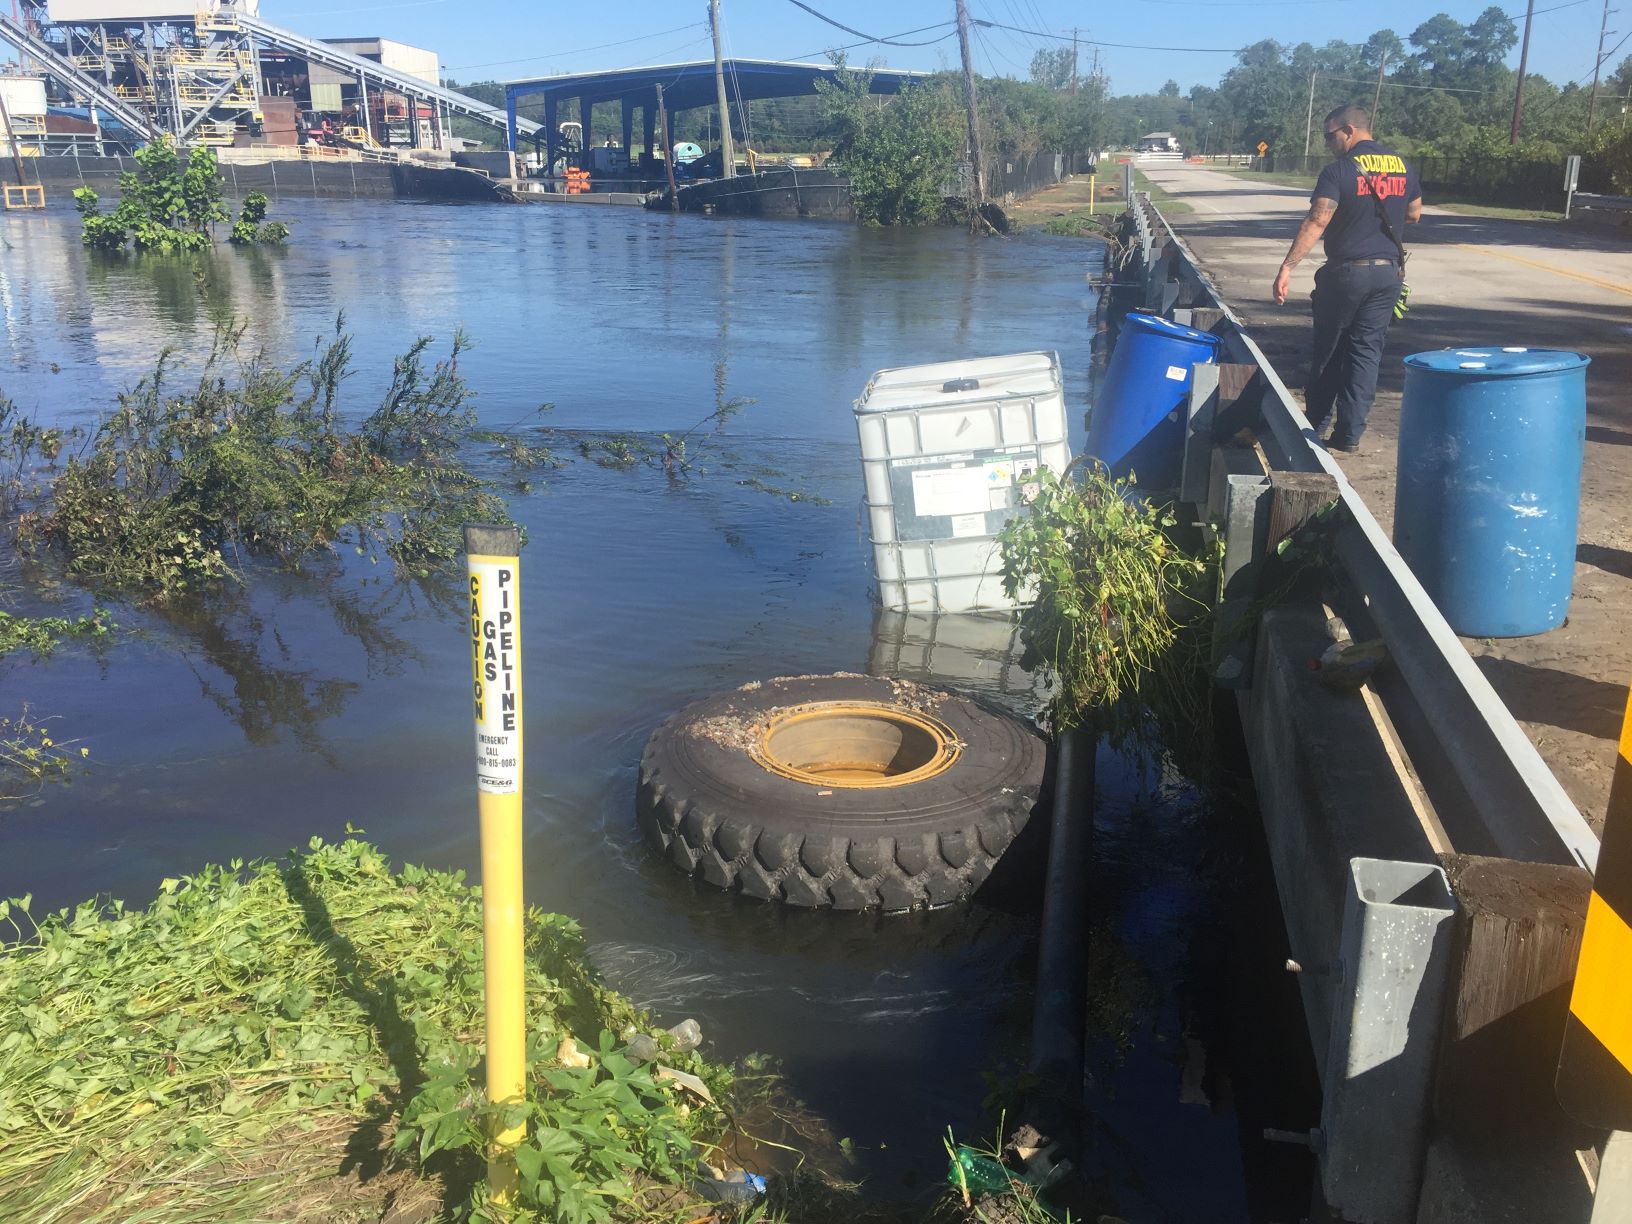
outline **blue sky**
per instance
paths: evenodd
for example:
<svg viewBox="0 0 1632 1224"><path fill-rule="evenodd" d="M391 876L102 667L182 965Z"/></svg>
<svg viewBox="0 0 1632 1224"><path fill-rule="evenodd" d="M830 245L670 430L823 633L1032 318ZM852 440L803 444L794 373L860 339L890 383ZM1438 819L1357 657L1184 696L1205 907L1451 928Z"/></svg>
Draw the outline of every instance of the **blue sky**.
<svg viewBox="0 0 1632 1224"><path fill-rule="evenodd" d="M529 3L524 0L407 0L395 4L379 0L262 0L262 17L314 36L386 36L438 51L446 73L460 80L505 79L705 58L710 55L705 0L599 0L595 3ZM973 18L1068 37L1072 25L1104 42L1190 48L1231 48L1269 36L1284 41L1362 40L1377 28L1391 27L1403 37L1435 11L1469 22L1488 6L1485 0L1445 0L1440 4L1391 0L1122 0L1109 4L1036 0L968 0ZM728 54L762 58L819 58L823 48L860 41L783 0L721 0ZM1537 0L1530 66L1560 84L1571 79L1590 81L1603 11L1602 0ZM1187 90L1193 84L1213 84L1234 61L1228 53L1104 46L1099 50L1115 93L1153 91L1171 77ZM807 0L811 7L869 36L887 37L934 25L901 41L932 40L951 30L954 0ZM983 74L1025 76L1034 51L1050 39L986 28L976 33L976 68ZM957 43L954 37L920 47L860 47L849 52L855 62L879 55L891 67L929 69L957 66ZM1623 10L1610 18L1612 47L1632 27L1632 5L1614 0ZM1608 72L1632 49L1630 38L1605 64ZM1523 0L1509 0L1502 7L1522 21ZM1085 71L1093 48L1083 45Z"/></svg>

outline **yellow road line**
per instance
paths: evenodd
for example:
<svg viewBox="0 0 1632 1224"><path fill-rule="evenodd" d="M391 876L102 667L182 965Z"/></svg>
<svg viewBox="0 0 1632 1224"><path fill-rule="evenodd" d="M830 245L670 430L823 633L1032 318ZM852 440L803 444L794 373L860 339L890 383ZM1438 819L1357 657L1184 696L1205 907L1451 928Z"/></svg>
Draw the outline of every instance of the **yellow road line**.
<svg viewBox="0 0 1632 1224"><path fill-rule="evenodd" d="M1508 253L1477 245L1457 243L1453 245L1459 249L1469 250L1546 272L1580 281L1627 296L1632 296L1632 288L1624 283L1618 283L1563 269Z"/></svg>

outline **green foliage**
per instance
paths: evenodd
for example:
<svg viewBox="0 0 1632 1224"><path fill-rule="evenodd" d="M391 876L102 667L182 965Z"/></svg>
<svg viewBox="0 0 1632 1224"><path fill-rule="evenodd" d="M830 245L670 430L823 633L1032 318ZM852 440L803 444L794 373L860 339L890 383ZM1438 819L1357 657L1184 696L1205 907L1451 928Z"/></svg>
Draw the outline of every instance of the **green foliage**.
<svg viewBox="0 0 1632 1224"><path fill-rule="evenodd" d="M1118 222L1118 213L1111 211L1119 205L1109 205L1102 211L1093 214L1087 208L1077 209L1064 215L1048 219L1041 227L1044 232L1063 237L1107 237L1114 231Z"/></svg>
<svg viewBox="0 0 1632 1224"><path fill-rule="evenodd" d="M120 397L119 407L96 431L88 453L76 454L22 506L13 523L21 547L62 558L71 574L94 585L165 599L234 574L247 557L265 557L292 567L342 544L422 574L459 556L464 521L508 521L502 499L461 461L457 449L474 422L471 391L458 372L458 358L468 342L457 334L450 355L427 369L428 338L420 338L396 364L391 388L382 404L353 431L337 421L338 390L349 371L349 342L338 320L335 335L312 360L282 371L257 354L241 353L242 328L224 327L196 384L179 393L171 389L171 353L162 354L153 372Z"/></svg>
<svg viewBox="0 0 1632 1224"><path fill-rule="evenodd" d="M1031 82L1051 90L1064 89L1069 85L1077 70L1077 52L1075 47L1069 48L1063 46L1056 48L1041 48L1034 53L1029 70Z"/></svg>
<svg viewBox="0 0 1632 1224"><path fill-rule="evenodd" d="M232 243L239 245L250 245L258 243L273 244L284 242L289 232L288 226L281 222L265 222L269 199L264 193L256 191L248 194L244 199L238 220L233 224L229 238Z"/></svg>
<svg viewBox="0 0 1632 1224"><path fill-rule="evenodd" d="M89 756L89 749L81 746L76 754L66 751L72 743L55 740L44 725L45 720L32 717L26 704L15 717L0 717L0 802L9 802L28 797L50 782L67 780L74 760ZM0 633L5 631L5 624L0 622Z"/></svg>
<svg viewBox="0 0 1632 1224"><path fill-rule="evenodd" d="M1151 709L1160 718L1186 704L1192 661L1183 650L1185 622L1205 609L1195 594L1207 570L1206 563L1184 552L1169 536L1176 523L1170 509L1141 500L1125 482L1110 479L1097 467L1063 479L1044 471L1039 492L1024 514L1010 521L999 538L1004 588L1011 598L1029 603L1019 617L1023 640L1053 674L1052 722L1058 731L1086 726L1118 743L1142 742Z"/></svg>
<svg viewBox="0 0 1632 1224"><path fill-rule="evenodd" d="M430 1077L405 1108L395 1142L398 1150L415 1150L422 1162L444 1152L454 1153L474 1171L488 1151L488 1135L498 1126L524 1125L527 1133L515 1151L519 1180L516 1203L523 1219L538 1218L566 1224L605 1224L622 1215L618 1207L638 1207L642 1181L668 1187L688 1186L696 1168L695 1147L706 1128L717 1131L725 1119L716 1109L692 1106L678 1097L675 1086L656 1079L654 1066L636 1064L617 1050L621 1043L603 1028L588 1067L555 1066L554 1048L561 1029L546 1022L536 1030L529 1025L529 1098L513 1107L485 1104L474 1052L462 1047L433 1067ZM663 1061L711 1077L724 1091L729 1074L709 1067L696 1056L669 1052ZM479 1190L471 1204L478 1219L492 1218Z"/></svg>
<svg viewBox="0 0 1632 1224"><path fill-rule="evenodd" d="M943 218L962 141L956 105L949 87L938 80L908 87L891 103L879 107L870 95L871 71L848 69L839 55L835 80L816 82L834 143L830 164L842 166L850 180L851 196L859 221L872 225L925 225Z"/></svg>
<svg viewBox="0 0 1632 1224"><path fill-rule="evenodd" d="M106 635L113 626L105 610L99 608L92 614L76 618L48 617L18 617L0 609L0 657L15 652L27 652L37 657L48 656L65 638L98 638Z"/></svg>
<svg viewBox="0 0 1632 1224"><path fill-rule="evenodd" d="M479 1173L484 1096L467 1076L480 1060L484 1010L481 897L459 874L406 866L394 873L378 849L352 838L338 845L315 840L283 862L231 863L165 882L146 910L98 900L35 919L27 897L0 903L17 939L0 950L0 1219L91 1218L85 1204L100 1204L98 1219L232 1220L256 1218L338 1218L322 1191L344 1169L379 1157L380 1136L402 1123L397 1147L446 1166L445 1151L468 1159L443 1173L456 1199ZM683 1160L721 1119L710 1109L684 1110L681 1091L621 1059L609 1034L642 1019L629 1004L598 984L576 922L532 909L527 913L528 1015L536 1096L523 1111L533 1123L524 1165L529 1191L553 1220L605 1220L598 1207L630 1197L607 1184L643 1179L685 1184ZM602 1034L590 1069L561 1068L547 1054L566 1033ZM689 1054L673 1059L723 1086L728 1077ZM370 1193L369 1184L344 1181L348 1210Z"/></svg>
<svg viewBox="0 0 1632 1224"><path fill-rule="evenodd" d="M120 202L111 213L101 213L99 196L87 187L75 190L74 197L84 224L82 239L88 247L119 250L128 242L139 250L166 253L206 250L212 243L212 227L229 216L222 198L222 182L214 151L206 146L193 147L184 160L170 136L161 136L136 152L137 170L120 175Z"/></svg>
<svg viewBox="0 0 1632 1224"><path fill-rule="evenodd" d="M12 400L0 393L0 514L11 513L36 490L42 469L55 462L61 452L66 437L78 436L72 431L67 436L60 429L41 426L21 413Z"/></svg>
<svg viewBox="0 0 1632 1224"><path fill-rule="evenodd" d="M1370 109L1381 80L1380 111L1373 124L1379 138L1413 155L1551 161L1568 152L1591 152L1585 145L1590 92L1574 82L1561 88L1536 73L1527 74L1521 144L1515 148L1508 141L1518 75L1504 63L1520 36L1514 20L1500 8L1489 7L1466 23L1439 12L1402 37L1391 29L1380 29L1359 41L1332 40L1320 46L1263 39L1243 49L1216 88L1192 87L1188 100L1146 97L1117 99L1117 140L1132 140L1137 128L1174 130L1187 149L1220 152L1250 152L1261 139L1280 157L1303 155L1308 135L1312 77L1314 123L1336 106L1353 102ZM1612 75L1607 93L1625 94L1627 86ZM1318 127L1308 145L1311 157L1321 154ZM1600 97L1600 120L1609 118Z"/></svg>

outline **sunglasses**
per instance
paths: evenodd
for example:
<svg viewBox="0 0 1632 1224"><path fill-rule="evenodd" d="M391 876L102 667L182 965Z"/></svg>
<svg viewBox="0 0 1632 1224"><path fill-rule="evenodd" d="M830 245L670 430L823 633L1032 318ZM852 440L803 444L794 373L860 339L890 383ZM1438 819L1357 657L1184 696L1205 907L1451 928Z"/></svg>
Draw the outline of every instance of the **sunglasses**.
<svg viewBox="0 0 1632 1224"><path fill-rule="evenodd" d="M1340 137L1344 129L1341 127L1337 129L1329 129L1324 132L1324 138L1327 143L1331 143L1336 139Z"/></svg>

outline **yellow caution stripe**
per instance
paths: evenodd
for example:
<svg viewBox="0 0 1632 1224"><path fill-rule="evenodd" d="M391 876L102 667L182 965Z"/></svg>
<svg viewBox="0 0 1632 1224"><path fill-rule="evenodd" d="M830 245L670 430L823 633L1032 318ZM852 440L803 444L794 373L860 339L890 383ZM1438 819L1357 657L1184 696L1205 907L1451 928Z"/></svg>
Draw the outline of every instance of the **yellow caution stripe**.
<svg viewBox="0 0 1632 1224"><path fill-rule="evenodd" d="M1594 1035L1612 1057L1632 1076L1632 927L1595 890L1590 899L1586 924L1570 1006L1571 1013Z"/></svg>
<svg viewBox="0 0 1632 1224"><path fill-rule="evenodd" d="M1565 1027L1556 1086L1560 1105L1580 1122L1609 1129L1632 1129L1632 699L1629 695L1600 849Z"/></svg>

